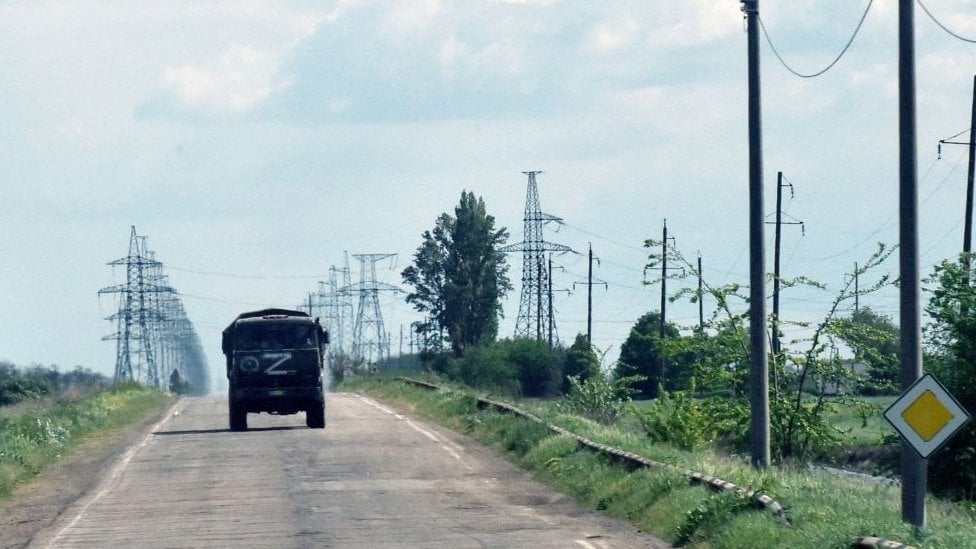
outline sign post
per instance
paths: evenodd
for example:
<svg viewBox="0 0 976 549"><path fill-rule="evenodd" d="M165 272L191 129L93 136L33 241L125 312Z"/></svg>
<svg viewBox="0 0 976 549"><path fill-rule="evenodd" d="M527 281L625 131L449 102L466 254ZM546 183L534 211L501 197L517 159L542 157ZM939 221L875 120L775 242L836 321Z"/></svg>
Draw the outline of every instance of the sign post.
<svg viewBox="0 0 976 549"><path fill-rule="evenodd" d="M884 416L909 445L916 451L923 462L963 426L971 418L967 412L938 380L930 374L926 374L909 387L885 412ZM924 493L913 499L919 503L921 509L903 510L903 516L922 517L920 527L924 524L925 509ZM909 485L903 477L902 491Z"/></svg>

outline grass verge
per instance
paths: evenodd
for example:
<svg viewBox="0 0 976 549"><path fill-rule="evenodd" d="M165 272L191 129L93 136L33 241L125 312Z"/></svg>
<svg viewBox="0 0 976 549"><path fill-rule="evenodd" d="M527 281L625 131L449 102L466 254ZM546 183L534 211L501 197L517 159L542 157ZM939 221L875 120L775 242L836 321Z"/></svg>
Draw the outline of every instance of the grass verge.
<svg viewBox="0 0 976 549"><path fill-rule="evenodd" d="M172 397L162 392L145 388L135 384L123 384L104 389L77 399L48 400L21 410L17 414L0 414L0 498L7 498L16 486L36 476L47 466L79 445L89 437L124 426L140 419L150 412L171 401Z"/></svg>
<svg viewBox="0 0 976 549"><path fill-rule="evenodd" d="M742 486L762 491L788 507L792 525L784 526L769 513L756 509L752 502L734 494L718 494L694 484L673 470L642 469L630 472L593 452L581 450L573 439L551 433L546 427L495 411L478 410L474 394L420 389L384 378L358 378L344 383L339 389L364 393L417 413L443 425L465 433L506 456L512 462L532 472L540 480L576 498L584 506L630 521L641 529L679 546L718 548L791 547L850 547L855 537L876 536L923 548L976 547L976 511L967 506L934 499L928 500L928 527L920 533L900 520L900 488L836 476L803 468L772 468L758 472L742 460L721 456L709 451L683 451L574 416L531 409L546 420L592 440L638 454L660 462L716 476Z"/></svg>

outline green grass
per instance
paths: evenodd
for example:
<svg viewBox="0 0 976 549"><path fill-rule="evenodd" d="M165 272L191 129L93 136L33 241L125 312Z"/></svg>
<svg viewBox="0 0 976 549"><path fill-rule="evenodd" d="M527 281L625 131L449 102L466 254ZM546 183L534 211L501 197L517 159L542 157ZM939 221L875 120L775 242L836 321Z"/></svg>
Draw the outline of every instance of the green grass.
<svg viewBox="0 0 976 549"><path fill-rule="evenodd" d="M804 468L772 468L758 472L741 458L723 456L709 450L691 452L653 443L636 433L624 431L573 416L554 413L546 403L529 404L530 412L594 441L635 452L653 460L717 476L741 486L762 490L788 508L792 525L785 526L768 511L760 510L733 495L716 493L694 484L672 469L643 469L630 473L591 451L581 450L573 440L511 415L477 410L473 396L446 391L428 391L385 379L360 378L346 383L340 388L364 393L414 411L448 427L462 431L499 452L546 483L576 498L582 505L634 523L638 527L668 541L690 547L726 548L783 547L849 547L856 537L872 535L924 548L976 547L976 512L969 506L933 499L928 502L928 527L918 535L900 519L900 488L840 477Z"/></svg>
<svg viewBox="0 0 976 549"><path fill-rule="evenodd" d="M147 389L134 384L117 386L95 392L78 399L47 399L24 403L0 413L0 498L9 496L15 487L40 473L43 469L93 436L138 421L148 413L171 401L172 397L159 391Z"/></svg>

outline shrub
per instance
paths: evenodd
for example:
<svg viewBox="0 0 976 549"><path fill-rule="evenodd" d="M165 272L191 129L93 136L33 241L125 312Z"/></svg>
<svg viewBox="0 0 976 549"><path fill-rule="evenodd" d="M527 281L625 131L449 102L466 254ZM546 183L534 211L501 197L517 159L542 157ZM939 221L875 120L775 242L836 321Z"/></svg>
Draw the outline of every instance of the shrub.
<svg viewBox="0 0 976 549"><path fill-rule="evenodd" d="M685 449L701 448L719 442L735 448L743 447L747 444L749 423L749 407L744 401L711 397L699 400L694 398L694 384L689 390L670 393L662 391L662 396L645 409L632 408L632 412L648 437L659 442L667 442Z"/></svg>
<svg viewBox="0 0 976 549"><path fill-rule="evenodd" d="M639 376L633 376L610 381L600 374L580 382L580 376L569 376L570 391L558 404L559 410L566 413L580 415L605 424L610 424L615 420L626 403L630 402L630 395L635 391L630 387L643 379Z"/></svg>
<svg viewBox="0 0 976 549"><path fill-rule="evenodd" d="M505 356L517 369L518 378L524 396L545 396L559 393L560 382L558 362L555 355L544 342L519 338L514 340L498 342L506 351Z"/></svg>

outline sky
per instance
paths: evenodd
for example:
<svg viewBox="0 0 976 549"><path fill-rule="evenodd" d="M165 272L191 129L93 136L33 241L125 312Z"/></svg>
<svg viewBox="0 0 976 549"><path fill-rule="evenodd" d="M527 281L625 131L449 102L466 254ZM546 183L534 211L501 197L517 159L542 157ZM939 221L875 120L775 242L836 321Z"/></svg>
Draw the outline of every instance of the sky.
<svg viewBox="0 0 976 549"><path fill-rule="evenodd" d="M295 307L351 254L397 254L377 264L377 280L393 285L439 214L452 211L464 190L477 193L513 243L522 240L526 171L537 170L541 209L565 222L545 226L545 238L580 252L553 257L557 333L564 342L586 330L586 253L590 245L596 258L593 300L593 342L610 364L637 318L660 307L660 284L644 284L647 238L660 238L665 218L676 253L703 258L704 277L712 285L749 281L746 32L738 0L607 0L384 0L187 2L0 0L0 220L1 360L69 369L78 365L112 375L116 343L101 339L116 330L108 319L119 304L99 289L124 282L124 272L107 264L127 254L131 226L147 238L200 337L215 381L224 378L219 333L239 312L265 306ZM780 313L785 319L816 320L825 314L836 292L881 242L898 243L898 6L896 0L874 0L857 36L842 58L821 77L799 79L780 64L765 39L761 50L765 210L773 220L777 171L793 186L784 195L784 219L804 224L783 226L782 275L814 278L827 286L826 291L783 290ZM968 147L946 144L939 159L937 142L969 129L976 45L952 36L915 8L921 263L924 273L961 250ZM841 53L869 3L865 0L763 0L759 14L778 53L797 73L818 73ZM976 0L925 0L925 6L942 25L962 38L976 39ZM419 318L397 293L384 292L380 301L393 355L409 350L398 334ZM521 255L512 254L510 275L515 287L505 302L500 336L513 336L521 285ZM897 292L861 297L861 304L898 319ZM697 304L669 303L666 317L684 327L697 323ZM896 257L865 278L898 272ZM772 271L772 225L766 230L768 270ZM359 262L350 256L353 280L359 279ZM669 291L697 282L668 282ZM787 340L803 333L787 326Z"/></svg>

